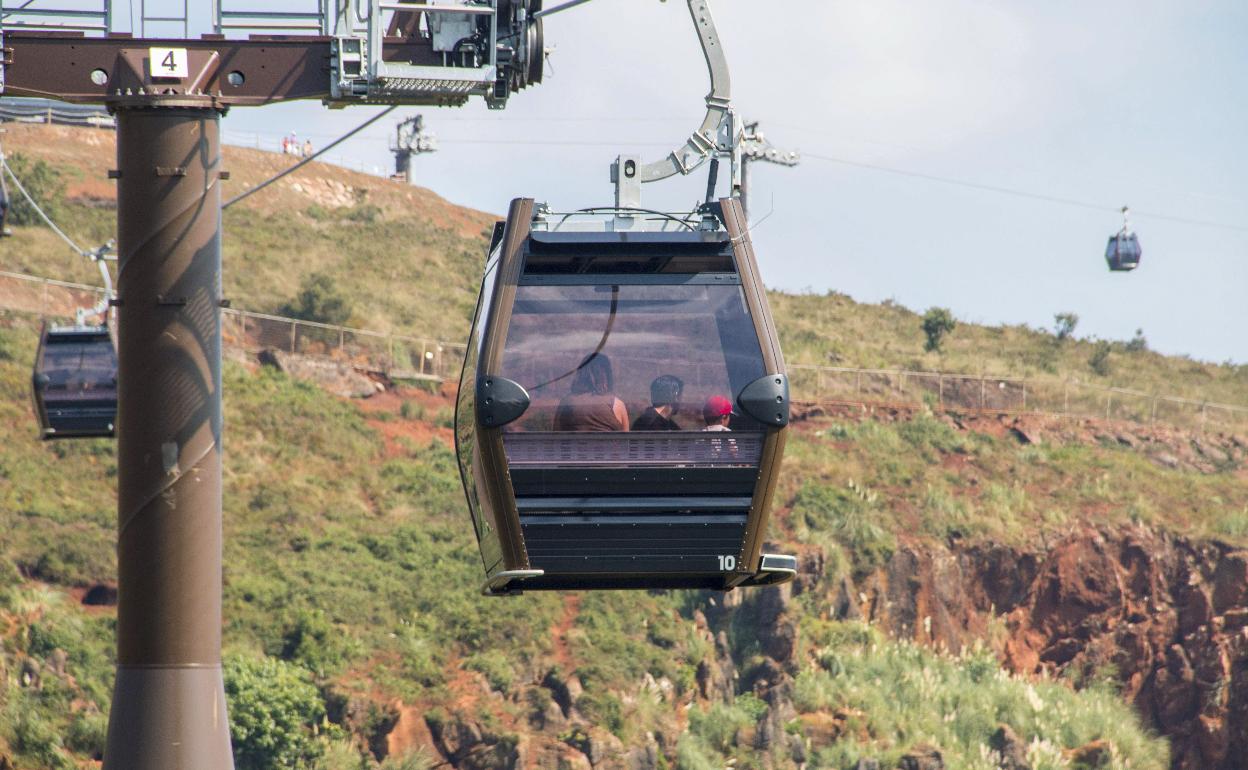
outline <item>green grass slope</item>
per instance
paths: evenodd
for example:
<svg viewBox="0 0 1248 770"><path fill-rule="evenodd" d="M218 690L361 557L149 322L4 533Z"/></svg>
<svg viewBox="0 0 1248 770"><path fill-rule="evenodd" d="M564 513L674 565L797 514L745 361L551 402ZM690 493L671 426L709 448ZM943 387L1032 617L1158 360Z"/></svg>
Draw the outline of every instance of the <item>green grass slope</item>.
<svg viewBox="0 0 1248 770"><path fill-rule="evenodd" d="M282 767L359 768L369 740L396 722L395 702L437 719L472 719L503 741L526 742L534 753L580 741L575 729L542 727L550 695L540 684L550 671L577 677L584 688L574 708L595 731L633 747L655 732L676 736L663 761L682 768L718 767L733 757L737 767L790 767L794 759L761 751L751 738L772 715L766 702L744 689L730 705L698 697L699 667L718 653L698 630L697 615L717 612L714 594L643 592L485 600L478 595L481 571L440 412L422 407L403 410L429 417L419 421L340 399L279 373L226 365L225 640L236 721L255 717L257 693L307 690ZM100 754L108 705L114 610L80 605L86 587L115 580L112 552L116 458L110 441L43 443L35 439L26 391L35 335L33 319L9 316L0 326L0 547L5 565L0 615L6 622L0 736L17 768L69 768ZM1126 768L1164 768L1166 745L1142 732L1126 707L1109 694L1008 677L984 649L956 658L885 639L864 626L820 621L819 597L804 597L803 638L795 666L796 710L783 729L798 735L843 712L854 726L842 740L814 744L808 767L842 768L863 755L893 760L915 745L939 744L950 767L991 767L981 749L1001 722L1034 744L1038 767L1060 767L1061 752L1098 739L1111 742ZM819 449L831 437L860 447L862 464L914 446L914 459L890 471L898 484L919 473L923 454L957 441L935 427L863 425L797 435L788 501L796 511L791 538L843 561L842 548L865 554L887 546L839 521L857 515L843 502L844 475L860 467L831 462ZM743 673L758 663L758 640L750 621L730 624L730 656ZM1022 461L1008 442L983 437L964 448L986 465ZM1022 504L1015 513L1019 529L1031 528L1047 511ZM888 705L892 693L905 693L905 711ZM236 725L240 752L256 748ZM1121 463L1123 453L1105 452L1102 464ZM884 487L884 479L867 474L859 481ZM894 523L882 516L878 525L884 538ZM669 683L657 690L638 687L645 681ZM288 711L301 701L292 696L279 702Z"/></svg>
<svg viewBox="0 0 1248 770"><path fill-rule="evenodd" d="M1034 768L1067 767L1071 750L1100 739L1112 746L1114 767L1165 768L1168 751L1110 691L1008 676L985 648L951 655L888 640L869 627L827 620L827 585L793 599L799 634L786 676L793 690L782 698L762 685L758 595L729 611L716 594L652 592L546 595L487 601L478 595L481 572L449 444L447 400L414 391L369 402L345 401L270 370L230 362L225 369L225 630L228 682L241 768L268 766L334 769L373 767L382 753L388 770L426 766L431 731L476 735L500 758L523 744L529 757L557 760L592 744L630 748L656 742L656 767L850 767L862 756L893 763L916 746L939 745L949 768L994 768L986 746L1000 723L1019 733ZM1082 521L1143 522L1168 530L1246 542L1248 509L1241 457L1207 473L1160 465L1117 441L1072 441L1023 446L1007 436L958 429L935 414L897 422L822 419L795 430L771 535L782 546L823 557L827 581L883 563L901 538L1037 543ZM9 314L0 318L0 614L5 623L0 678L0 751L20 769L88 767L101 750L109 696L114 609L82 604L87 588L114 581L116 455L110 441L37 442L27 394L37 319ZM324 272L352 304L353 325L455 339L464 335L490 217L452 208L431 193L315 164L312 169L250 199L225 216L226 291L240 308L273 311L292 299L304 274ZM859 305L842 296L772 296L789 361L1086 376L1091 346L1028 330L958 326L941 354L924 354L918 316L900 308ZM5 135L5 151L55 165L46 189L68 231L86 245L111 236L110 134L22 126ZM1149 370L1157 385L1245 403L1245 368L1209 365L1122 348L1105 382ZM91 270L42 228L23 227L0 243L0 268L90 282ZM256 183L288 160L227 148L234 189ZM718 668L742 674L727 699L707 696L704 673Z"/></svg>

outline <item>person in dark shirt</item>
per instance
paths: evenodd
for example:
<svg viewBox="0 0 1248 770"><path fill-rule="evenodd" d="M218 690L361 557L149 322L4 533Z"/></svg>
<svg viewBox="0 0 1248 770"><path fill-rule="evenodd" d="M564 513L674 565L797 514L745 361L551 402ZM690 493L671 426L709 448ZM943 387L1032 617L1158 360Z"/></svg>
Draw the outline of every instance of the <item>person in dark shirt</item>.
<svg viewBox="0 0 1248 770"><path fill-rule="evenodd" d="M680 426L672 418L678 413L684 382L674 375L661 375L650 384L652 405L632 424L632 430L679 430Z"/></svg>

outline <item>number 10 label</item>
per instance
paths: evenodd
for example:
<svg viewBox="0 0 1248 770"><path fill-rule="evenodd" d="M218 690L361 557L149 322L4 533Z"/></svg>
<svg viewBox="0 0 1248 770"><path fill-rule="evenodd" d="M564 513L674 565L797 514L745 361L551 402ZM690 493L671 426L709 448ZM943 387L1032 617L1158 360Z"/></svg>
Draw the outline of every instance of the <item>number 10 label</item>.
<svg viewBox="0 0 1248 770"><path fill-rule="evenodd" d="M150 75L153 79L160 78L187 78L189 74L187 48L167 48L153 47L149 49Z"/></svg>

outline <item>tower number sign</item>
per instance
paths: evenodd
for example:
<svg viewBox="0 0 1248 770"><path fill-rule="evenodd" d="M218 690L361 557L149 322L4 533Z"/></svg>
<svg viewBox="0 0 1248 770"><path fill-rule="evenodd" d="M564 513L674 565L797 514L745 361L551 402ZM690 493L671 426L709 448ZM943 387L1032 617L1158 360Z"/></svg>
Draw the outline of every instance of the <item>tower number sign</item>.
<svg viewBox="0 0 1248 770"><path fill-rule="evenodd" d="M150 77L154 79L161 78L174 78L181 79L189 77L187 48L150 47L149 56Z"/></svg>

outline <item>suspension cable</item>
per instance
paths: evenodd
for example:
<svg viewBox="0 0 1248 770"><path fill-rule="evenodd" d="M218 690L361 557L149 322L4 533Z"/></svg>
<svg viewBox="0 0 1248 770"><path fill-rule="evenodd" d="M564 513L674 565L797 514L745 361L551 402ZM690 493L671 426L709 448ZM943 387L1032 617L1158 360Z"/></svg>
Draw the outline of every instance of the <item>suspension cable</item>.
<svg viewBox="0 0 1248 770"><path fill-rule="evenodd" d="M0 167L12 181L14 185L32 208L47 225L55 233L77 254L90 260L97 265L104 283L104 294L96 305L90 308L77 308L75 312L76 322L80 327L88 316L104 316L106 325L110 301L114 295L111 277L106 262L108 253L114 248L115 242L110 240L91 252L82 248L57 226L23 185L7 161L1 145L0 147ZM0 172L0 188L7 198L7 187L4 183L4 174Z"/></svg>
<svg viewBox="0 0 1248 770"><path fill-rule="evenodd" d="M29 204L44 222L74 251L81 256L94 259L93 255L79 246L53 222L26 189L11 168L7 161L2 150L0 150L0 165Z"/></svg>
<svg viewBox="0 0 1248 770"><path fill-rule="evenodd" d="M226 209L299 169L326 152L371 125L397 108L397 105L393 105L374 115L353 129L293 166L283 171L254 187L238 195L222 204L222 210Z"/></svg>

